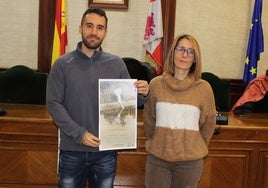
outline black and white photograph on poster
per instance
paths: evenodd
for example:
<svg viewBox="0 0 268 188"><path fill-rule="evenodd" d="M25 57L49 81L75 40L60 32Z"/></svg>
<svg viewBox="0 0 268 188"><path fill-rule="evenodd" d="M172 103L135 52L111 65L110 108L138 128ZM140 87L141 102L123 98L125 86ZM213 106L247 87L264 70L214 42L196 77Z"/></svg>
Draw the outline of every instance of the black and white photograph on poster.
<svg viewBox="0 0 268 188"><path fill-rule="evenodd" d="M134 79L100 79L99 82L99 138L101 139L100 150L125 149L136 149L137 145L137 91L134 82L138 80Z"/></svg>

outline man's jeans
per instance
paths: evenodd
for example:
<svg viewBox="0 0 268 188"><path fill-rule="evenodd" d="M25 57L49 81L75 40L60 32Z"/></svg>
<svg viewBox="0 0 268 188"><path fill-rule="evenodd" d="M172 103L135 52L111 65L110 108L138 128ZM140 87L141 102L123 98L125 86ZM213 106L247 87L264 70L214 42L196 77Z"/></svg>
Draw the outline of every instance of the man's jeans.
<svg viewBox="0 0 268 188"><path fill-rule="evenodd" d="M58 176L59 184L59 188L84 188L85 186L86 180L88 180L88 184L90 188L112 188L115 175L116 171L117 161L117 151L88 152L66 151L61 150L59 158L59 172Z"/></svg>

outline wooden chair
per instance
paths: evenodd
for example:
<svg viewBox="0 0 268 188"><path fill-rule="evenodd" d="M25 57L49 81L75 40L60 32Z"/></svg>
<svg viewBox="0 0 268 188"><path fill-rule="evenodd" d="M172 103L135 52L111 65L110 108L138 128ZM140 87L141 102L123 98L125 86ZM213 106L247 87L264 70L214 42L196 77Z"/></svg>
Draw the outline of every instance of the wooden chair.
<svg viewBox="0 0 268 188"><path fill-rule="evenodd" d="M39 73L23 65L17 65L5 70L0 72L0 103L9 103L32 104L46 104L46 86L48 74L46 73Z"/></svg>

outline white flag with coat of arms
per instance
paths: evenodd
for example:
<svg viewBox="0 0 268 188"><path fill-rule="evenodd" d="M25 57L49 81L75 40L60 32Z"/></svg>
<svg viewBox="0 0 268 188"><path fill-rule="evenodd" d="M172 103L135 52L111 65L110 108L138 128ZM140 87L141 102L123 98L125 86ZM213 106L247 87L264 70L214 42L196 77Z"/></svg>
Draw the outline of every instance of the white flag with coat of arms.
<svg viewBox="0 0 268 188"><path fill-rule="evenodd" d="M162 65L163 67L162 60L162 42L163 34L162 17L162 13L161 0L150 0L149 11L147 18L146 26L145 31L144 37L144 41L143 45L146 50L146 59L150 64L156 68L158 74L162 73Z"/></svg>

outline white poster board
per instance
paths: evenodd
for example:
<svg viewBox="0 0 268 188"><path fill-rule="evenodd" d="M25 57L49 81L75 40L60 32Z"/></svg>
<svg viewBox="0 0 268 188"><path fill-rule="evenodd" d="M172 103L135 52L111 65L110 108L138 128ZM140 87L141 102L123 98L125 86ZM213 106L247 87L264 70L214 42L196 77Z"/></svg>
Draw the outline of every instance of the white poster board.
<svg viewBox="0 0 268 188"><path fill-rule="evenodd" d="M99 82L99 137L101 141L99 149L102 150L135 149L137 146L137 90L134 84L135 79L100 79Z"/></svg>

